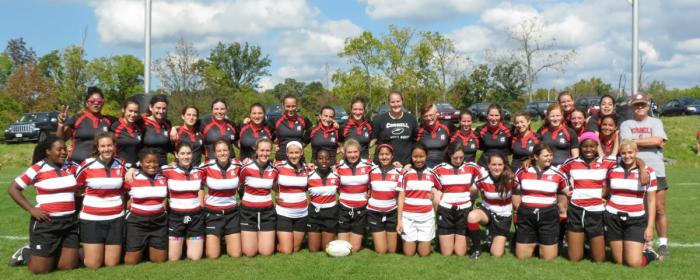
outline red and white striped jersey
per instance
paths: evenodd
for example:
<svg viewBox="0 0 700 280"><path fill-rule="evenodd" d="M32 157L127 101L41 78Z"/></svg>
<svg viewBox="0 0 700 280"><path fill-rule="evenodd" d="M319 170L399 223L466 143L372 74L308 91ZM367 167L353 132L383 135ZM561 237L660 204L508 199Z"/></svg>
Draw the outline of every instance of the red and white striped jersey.
<svg viewBox="0 0 700 280"><path fill-rule="evenodd" d="M242 206L252 208L264 208L273 206L271 191L278 173L270 160L262 166L259 165L257 161L252 161L243 167L240 173L240 179L244 186L244 194L241 200Z"/></svg>
<svg viewBox="0 0 700 280"><path fill-rule="evenodd" d="M357 208L366 206L368 197L369 179L369 174L372 167L371 163L361 160L354 164L349 164L347 161L343 160L336 167L336 171L340 179L339 193L340 193L339 199L341 204L350 208Z"/></svg>
<svg viewBox="0 0 700 280"><path fill-rule="evenodd" d="M391 166L388 168L384 168L375 165L370 172L370 197L368 201L367 209L379 212L386 212L391 211L397 208L397 197L401 187L402 177L401 170Z"/></svg>
<svg viewBox="0 0 700 280"><path fill-rule="evenodd" d="M220 166L215 158L206 162L200 166L206 178L204 182L207 187L207 194L205 200L205 208L217 211L223 211L232 209L237 206L236 195L239 182L239 174L242 168L242 164L236 159L232 159L228 166Z"/></svg>
<svg viewBox="0 0 700 280"><path fill-rule="evenodd" d="M404 172L401 191L405 192L405 196L403 208L403 216L411 219L423 221L433 219L435 215L433 209L432 202L430 198L433 189L441 189L440 182L436 174L431 169L426 168L420 172L412 168Z"/></svg>
<svg viewBox="0 0 700 280"><path fill-rule="evenodd" d="M482 206L499 216L506 217L511 216L513 211L512 200L512 190L517 186L515 182L511 180L508 190L501 195L498 191L492 177L484 170L485 177L482 178L475 183L476 187L481 194L482 200Z"/></svg>
<svg viewBox="0 0 700 280"><path fill-rule="evenodd" d="M557 194L562 193L565 188L569 188L568 180L564 174L554 168L547 168L544 170L538 170L536 167L532 166L527 169L520 168L515 175L515 179L519 187L522 198L522 205L532 208L542 208L555 205L557 201Z"/></svg>
<svg viewBox="0 0 700 280"><path fill-rule="evenodd" d="M336 196L338 187L340 183L340 179L338 175L332 171L324 176L317 170L310 172L308 179L308 189L311 203L317 208L321 209L335 206L337 200Z"/></svg>
<svg viewBox="0 0 700 280"><path fill-rule="evenodd" d="M646 215L645 199L646 193L657 190L657 181L655 173L651 167L647 168L650 178L650 183L647 185L641 185L639 181L639 169L635 168L631 170L625 170L620 164L610 170L607 174L607 183L609 187L610 197L607 204L606 209L609 213L616 214L619 212L625 212L630 216L637 217Z"/></svg>
<svg viewBox="0 0 700 280"><path fill-rule="evenodd" d="M161 169L161 173L168 179L169 205L170 209L175 212L184 213L196 212L201 210L201 204L199 200L199 192L202 188L202 183L205 179L205 173L198 167L192 167L188 169L178 166L163 166Z"/></svg>
<svg viewBox="0 0 700 280"><path fill-rule="evenodd" d="M120 217L124 215L124 203L122 198L124 181L123 177L126 172L125 163L119 159L114 159L110 162L104 162L96 158L87 158L80 166L76 176L76 180L79 186L85 186L85 195L83 201L82 210L79 215L80 219L96 221L111 220Z"/></svg>
<svg viewBox="0 0 700 280"><path fill-rule="evenodd" d="M480 167L474 163L464 163L460 166L456 167L449 163L444 162L434 167L433 172L437 175L440 182L440 188L437 189L442 192L442 196L440 200L439 205L446 208L450 208L456 206L462 209L471 207L472 203L470 199L470 190L474 182L482 176L482 172Z"/></svg>
<svg viewBox="0 0 700 280"><path fill-rule="evenodd" d="M296 167L287 161L277 165L276 168L278 172L277 185L278 186L276 212L279 215L290 218L300 218L308 215L308 202L306 193L308 180L308 173L305 166L301 163L299 167Z"/></svg>
<svg viewBox="0 0 700 280"><path fill-rule="evenodd" d="M152 176L139 172L135 173L133 180L124 182L124 187L131 198L131 201L129 209L130 212L140 215L157 215L165 212L164 202L167 197L168 179L159 173Z"/></svg>
<svg viewBox="0 0 700 280"><path fill-rule="evenodd" d="M37 207L54 217L70 215L74 213L76 209L74 192L79 188L74 175L77 169L77 165L69 161L65 162L62 166L57 166L45 160L41 160L30 167L23 173L16 178L15 182L23 189L30 185L34 186L36 190L36 195Z"/></svg>
<svg viewBox="0 0 700 280"><path fill-rule="evenodd" d="M573 185L573 191L571 197L571 203L576 206L584 208L587 211L604 211L604 202L602 197L603 191L603 185L605 182L608 170L616 165L616 161L611 159L599 157L587 164L581 157L576 157L568 160L558 168L560 171L574 180Z"/></svg>

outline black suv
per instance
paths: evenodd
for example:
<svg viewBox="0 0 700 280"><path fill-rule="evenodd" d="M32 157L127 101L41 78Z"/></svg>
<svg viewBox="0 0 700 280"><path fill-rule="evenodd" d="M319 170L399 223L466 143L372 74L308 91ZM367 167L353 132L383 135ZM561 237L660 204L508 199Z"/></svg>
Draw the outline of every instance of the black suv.
<svg viewBox="0 0 700 280"><path fill-rule="evenodd" d="M549 106L556 103L552 101L534 101L529 103L528 103L525 109L525 112L534 120L544 119L546 115L546 111Z"/></svg>
<svg viewBox="0 0 700 280"><path fill-rule="evenodd" d="M42 141L50 134L54 134L57 129L57 118L58 112L34 112L32 113L25 113L20 120L15 123L8 126L5 130L5 142L8 143L26 141Z"/></svg>

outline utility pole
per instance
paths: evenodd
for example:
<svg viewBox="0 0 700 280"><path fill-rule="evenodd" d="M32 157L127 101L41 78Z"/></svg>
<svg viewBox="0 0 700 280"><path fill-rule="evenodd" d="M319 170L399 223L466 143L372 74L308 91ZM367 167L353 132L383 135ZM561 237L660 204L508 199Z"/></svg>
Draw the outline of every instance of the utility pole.
<svg viewBox="0 0 700 280"><path fill-rule="evenodd" d="M633 7L633 20L632 53L632 88L631 95L637 94L639 90L639 0L631 0Z"/></svg>
<svg viewBox="0 0 700 280"><path fill-rule="evenodd" d="M144 70L144 89L146 94L150 93L150 73L151 51L151 0L146 0L145 3L145 47Z"/></svg>

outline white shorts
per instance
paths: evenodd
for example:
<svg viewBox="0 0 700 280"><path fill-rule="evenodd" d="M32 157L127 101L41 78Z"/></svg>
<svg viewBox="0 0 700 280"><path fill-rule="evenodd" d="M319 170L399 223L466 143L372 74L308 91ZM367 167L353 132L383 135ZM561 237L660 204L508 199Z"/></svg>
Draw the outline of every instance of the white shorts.
<svg viewBox="0 0 700 280"><path fill-rule="evenodd" d="M404 217L402 217L403 231L401 234L402 239L405 241L411 241L428 242L433 240L435 236L435 232L436 228L434 219L422 220L416 220Z"/></svg>

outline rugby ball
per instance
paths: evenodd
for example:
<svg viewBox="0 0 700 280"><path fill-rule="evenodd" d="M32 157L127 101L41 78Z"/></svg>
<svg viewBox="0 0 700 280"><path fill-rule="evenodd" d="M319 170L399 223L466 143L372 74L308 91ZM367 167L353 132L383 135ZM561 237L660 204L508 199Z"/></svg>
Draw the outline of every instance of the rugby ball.
<svg viewBox="0 0 700 280"><path fill-rule="evenodd" d="M348 241L342 240L335 240L330 242L329 242L325 250L328 255L332 257L341 257L350 255L352 251L352 246Z"/></svg>

